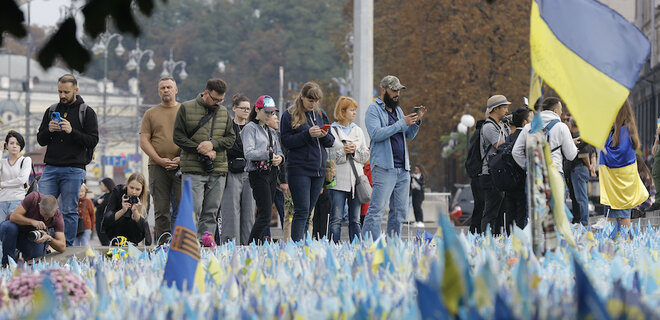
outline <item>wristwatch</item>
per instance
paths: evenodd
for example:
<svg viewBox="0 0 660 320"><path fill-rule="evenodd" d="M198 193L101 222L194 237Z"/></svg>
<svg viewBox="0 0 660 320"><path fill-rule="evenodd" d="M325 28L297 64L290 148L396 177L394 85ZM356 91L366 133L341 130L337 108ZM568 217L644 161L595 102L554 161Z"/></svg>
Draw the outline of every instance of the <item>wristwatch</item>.
<svg viewBox="0 0 660 320"><path fill-rule="evenodd" d="M49 246L52 239L52 236L49 235L48 241L47 239L45 243L47 247L48 246Z"/></svg>

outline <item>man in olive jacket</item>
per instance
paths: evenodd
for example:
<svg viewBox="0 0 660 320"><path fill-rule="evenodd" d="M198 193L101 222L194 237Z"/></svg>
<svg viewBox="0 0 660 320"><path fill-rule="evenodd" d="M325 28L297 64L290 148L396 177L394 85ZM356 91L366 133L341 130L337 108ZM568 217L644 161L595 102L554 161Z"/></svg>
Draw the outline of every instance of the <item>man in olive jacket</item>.
<svg viewBox="0 0 660 320"><path fill-rule="evenodd" d="M206 231L215 233L217 215L225 185L228 165L225 151L233 146L235 138L231 119L225 107L220 104L224 101L227 85L222 79L211 79L207 81L206 90L194 99L182 103L176 117L173 135L174 142L181 148L180 164L183 180L190 178L192 182L193 200L197 223L197 232L200 237ZM176 221L176 217L172 218Z"/></svg>

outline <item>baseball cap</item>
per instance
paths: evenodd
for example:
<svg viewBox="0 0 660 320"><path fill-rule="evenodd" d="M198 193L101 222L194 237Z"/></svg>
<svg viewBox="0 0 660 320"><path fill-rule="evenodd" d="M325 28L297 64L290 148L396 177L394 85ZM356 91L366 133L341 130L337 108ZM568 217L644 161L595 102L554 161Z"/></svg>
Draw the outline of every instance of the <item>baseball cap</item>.
<svg viewBox="0 0 660 320"><path fill-rule="evenodd" d="M392 90L397 91L402 89L406 89L406 87L400 83L400 80L395 76L391 75L387 75L381 80L380 85L381 88L388 88Z"/></svg>
<svg viewBox="0 0 660 320"><path fill-rule="evenodd" d="M255 103L255 109L260 109L264 108L266 112L273 112L278 111L278 110L272 97L271 97L267 95L264 95L259 97Z"/></svg>
<svg viewBox="0 0 660 320"><path fill-rule="evenodd" d="M487 115L495 108L502 105L509 105L511 104L504 95L493 95L488 99L487 104L486 115Z"/></svg>

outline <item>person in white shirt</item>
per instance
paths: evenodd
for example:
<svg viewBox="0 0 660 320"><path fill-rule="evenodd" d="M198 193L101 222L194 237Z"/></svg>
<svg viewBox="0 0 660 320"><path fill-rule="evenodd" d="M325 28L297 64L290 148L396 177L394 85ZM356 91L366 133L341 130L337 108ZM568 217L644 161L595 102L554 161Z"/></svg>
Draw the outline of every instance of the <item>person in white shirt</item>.
<svg viewBox="0 0 660 320"><path fill-rule="evenodd" d="M0 222L4 221L6 217L17 207L25 197L32 164L31 158L22 156L21 153L25 145L25 141L22 135L15 131L10 130L2 144L2 150L8 152L8 158L3 157L0 161Z"/></svg>
<svg viewBox="0 0 660 320"><path fill-rule="evenodd" d="M579 141L578 138L573 139L568 126L561 121L561 116L563 109L561 101L557 98L553 97L547 97L542 104L542 112L540 113L544 128L548 127L550 123L554 121L556 123L550 129L548 135L548 140L551 151L551 156L553 161L557 166L559 171L563 176L563 168L562 163L563 158L571 161L577 156L578 150L576 145ZM526 124L518 138L512 150L512 156L518 165L524 169L526 164L526 158L525 154L526 144L526 136L530 129L532 124Z"/></svg>

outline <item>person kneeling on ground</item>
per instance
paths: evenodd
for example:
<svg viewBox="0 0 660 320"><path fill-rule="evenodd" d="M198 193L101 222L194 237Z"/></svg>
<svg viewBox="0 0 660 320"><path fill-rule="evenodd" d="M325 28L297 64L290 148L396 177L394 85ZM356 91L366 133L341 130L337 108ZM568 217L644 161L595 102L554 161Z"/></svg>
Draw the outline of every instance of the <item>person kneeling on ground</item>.
<svg viewBox="0 0 660 320"><path fill-rule="evenodd" d="M33 192L26 196L19 206L8 216L6 220L0 224L0 238L2 241L2 266L8 265L8 256L15 260L15 252L17 248L20 252L25 260L41 257L46 254L46 248L50 246L62 254L66 249L64 231L64 223L62 214L58 208L57 199L50 195L44 195L37 192Z"/></svg>
<svg viewBox="0 0 660 320"><path fill-rule="evenodd" d="M134 173L129 178L126 185L118 185L113 189L104 215L103 228L107 236L112 239L119 236L123 236L133 243L137 244L146 238L145 245L151 245L150 237L146 237L147 224L146 220L147 208L147 193L145 179L141 173Z"/></svg>

